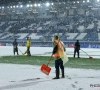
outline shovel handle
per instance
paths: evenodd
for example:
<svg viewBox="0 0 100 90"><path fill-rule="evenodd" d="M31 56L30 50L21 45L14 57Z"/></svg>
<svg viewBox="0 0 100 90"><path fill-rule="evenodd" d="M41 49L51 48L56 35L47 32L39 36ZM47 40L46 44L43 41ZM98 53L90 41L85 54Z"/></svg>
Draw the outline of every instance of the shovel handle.
<svg viewBox="0 0 100 90"><path fill-rule="evenodd" d="M23 54L22 51L18 48L21 53Z"/></svg>
<svg viewBox="0 0 100 90"><path fill-rule="evenodd" d="M81 49L79 49L88 55L89 56L86 52Z"/></svg>
<svg viewBox="0 0 100 90"><path fill-rule="evenodd" d="M50 62L53 55L54 54L52 54L49 59L47 65L47 67Z"/></svg>

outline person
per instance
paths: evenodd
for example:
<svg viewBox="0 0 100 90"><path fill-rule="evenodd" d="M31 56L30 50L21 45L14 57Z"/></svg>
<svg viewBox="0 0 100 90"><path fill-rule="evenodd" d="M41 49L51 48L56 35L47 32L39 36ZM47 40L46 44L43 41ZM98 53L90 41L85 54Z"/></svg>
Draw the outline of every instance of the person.
<svg viewBox="0 0 100 90"><path fill-rule="evenodd" d="M27 56L31 56L30 50L31 42L31 37L27 37L26 45L27 49L24 54L23 52L23 54L24 56L27 52Z"/></svg>
<svg viewBox="0 0 100 90"><path fill-rule="evenodd" d="M15 52L17 52L17 55L19 55L18 52L18 44L16 40L16 38L13 42L13 52L15 56Z"/></svg>
<svg viewBox="0 0 100 90"><path fill-rule="evenodd" d="M61 68L62 78L66 77L65 76L64 73L64 69L63 60L61 58L64 54L64 46L62 42L62 40L61 42L59 38L56 34L53 39L53 52L52 53L55 59L55 65L56 73L56 77L52 78L55 79L59 79L59 70L60 72L59 68Z"/></svg>
<svg viewBox="0 0 100 90"><path fill-rule="evenodd" d="M80 55L79 51L80 49L80 44L78 39L75 43L74 48L74 59L77 51L78 58L81 58L79 57Z"/></svg>

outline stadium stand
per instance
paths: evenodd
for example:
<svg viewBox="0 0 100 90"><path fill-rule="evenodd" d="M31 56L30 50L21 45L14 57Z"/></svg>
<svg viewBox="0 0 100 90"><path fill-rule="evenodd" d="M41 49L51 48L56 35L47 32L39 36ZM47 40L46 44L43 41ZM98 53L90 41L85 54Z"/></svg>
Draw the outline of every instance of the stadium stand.
<svg viewBox="0 0 100 90"><path fill-rule="evenodd" d="M89 7L89 3L81 3L81 8L79 8L80 5L76 3L75 2L73 7L71 7L72 3L67 4L65 1L65 5L62 1L59 6L59 3L54 3L55 6L52 6L52 8L40 8L40 10L39 11L38 7L34 9L34 7L22 8L15 8L11 9L10 7L5 9L6 10L1 9L0 16L0 42L5 43L7 42L12 43L12 42L15 38L17 39L19 43L24 42L25 42L27 37L31 37L33 46L37 46L37 44L39 44L38 46L52 46L52 36L56 34L57 34L60 36L61 40L65 42L66 46L68 42L68 44L72 44L76 41L74 40L80 40L81 44L87 44L94 43L98 44L98 43L100 39L100 18L99 7L96 2L95 6L91 4L91 7ZM83 8L86 7L88 8ZM42 9L42 13L41 11ZM67 8L66 6L67 5Z"/></svg>

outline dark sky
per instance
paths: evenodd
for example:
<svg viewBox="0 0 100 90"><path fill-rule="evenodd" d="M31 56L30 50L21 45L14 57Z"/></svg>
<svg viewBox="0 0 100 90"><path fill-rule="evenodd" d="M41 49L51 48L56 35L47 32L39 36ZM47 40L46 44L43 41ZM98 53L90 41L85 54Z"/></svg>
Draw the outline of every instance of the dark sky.
<svg viewBox="0 0 100 90"><path fill-rule="evenodd" d="M6 5L12 3L25 2L26 3L30 1L35 2L43 2L49 1L53 2L51 1L56 2L62 1L60 2L65 1L78 1L76 0L0 0L0 5L4 5L5 4Z"/></svg>
<svg viewBox="0 0 100 90"><path fill-rule="evenodd" d="M36 2L45 2L49 1L53 2L51 1L56 2L62 1L60 2L65 1L78 1L76 0L0 0L0 5L5 5L12 4L16 4L14 3L18 4L18 2L28 3L29 1Z"/></svg>
<svg viewBox="0 0 100 90"><path fill-rule="evenodd" d="M15 3L18 4L18 2L28 2L33 0L0 0L0 5L6 5Z"/></svg>

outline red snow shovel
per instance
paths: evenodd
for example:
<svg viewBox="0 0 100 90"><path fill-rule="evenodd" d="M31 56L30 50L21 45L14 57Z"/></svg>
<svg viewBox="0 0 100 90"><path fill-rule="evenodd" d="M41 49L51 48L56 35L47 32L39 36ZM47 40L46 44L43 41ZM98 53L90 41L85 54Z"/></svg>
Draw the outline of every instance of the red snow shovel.
<svg viewBox="0 0 100 90"><path fill-rule="evenodd" d="M89 59L93 59L93 57L88 55L87 53L81 49L81 51L82 51L87 54L89 57Z"/></svg>
<svg viewBox="0 0 100 90"><path fill-rule="evenodd" d="M49 68L48 65L49 64L52 57L52 54L51 56L47 64L46 66L46 64L42 64L41 68L40 69L41 71L47 75L49 75L49 74L51 70L50 66Z"/></svg>

